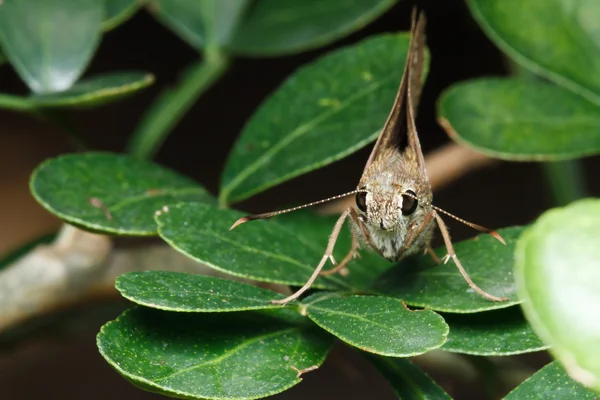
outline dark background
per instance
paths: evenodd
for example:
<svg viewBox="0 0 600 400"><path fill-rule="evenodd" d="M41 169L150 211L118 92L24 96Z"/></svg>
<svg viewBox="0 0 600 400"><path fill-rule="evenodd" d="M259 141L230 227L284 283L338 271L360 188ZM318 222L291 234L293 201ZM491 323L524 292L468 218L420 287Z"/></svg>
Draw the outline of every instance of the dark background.
<svg viewBox="0 0 600 400"><path fill-rule="evenodd" d="M327 47L297 55L268 59L237 59L226 75L202 97L171 134L156 161L193 177L215 194L219 185L220 173L233 142L259 103L298 67L331 50L360 40L375 33L409 30L411 7L416 3L425 10L428 19L427 40L432 55L430 73L423 93L417 124L424 153L449 141L446 135L436 122L436 101L442 91L452 83L481 76L506 74L506 62L503 56L479 29L462 0L401 1L382 17L364 29ZM110 368L95 349L95 336L101 324L117 314L109 309L103 316L79 327L75 335L42 334L12 346L0 348L0 388L5 399L140 399L163 398L136 389ZM93 110L72 112L71 117L95 149L121 151L142 113L161 90L176 82L178 73L197 57L197 52L143 11L106 35L86 75L128 69L138 69L152 71L158 79L155 85L124 101ZM55 231L60 223L35 203L28 192L27 183L32 169L44 159L73 149L65 136L58 128L36 120L27 115L0 111L0 254L42 234ZM462 217L493 228L528 223L552 205L538 165L527 163L503 163L467 176L436 195L436 204ZM382 379L357 353L339 345L320 371L305 376L305 382L282 395L282 399L318 398L375 399L394 398ZM267 211L291 203L309 202L354 188L370 151L369 147L335 164L300 177L242 203L239 207L255 212ZM25 87L9 66L0 67L0 89L5 92L25 93ZM454 237L458 239L474 234L468 228L450 222ZM482 398L467 388L456 389L465 398ZM594 165L589 159L586 164L588 171Z"/></svg>

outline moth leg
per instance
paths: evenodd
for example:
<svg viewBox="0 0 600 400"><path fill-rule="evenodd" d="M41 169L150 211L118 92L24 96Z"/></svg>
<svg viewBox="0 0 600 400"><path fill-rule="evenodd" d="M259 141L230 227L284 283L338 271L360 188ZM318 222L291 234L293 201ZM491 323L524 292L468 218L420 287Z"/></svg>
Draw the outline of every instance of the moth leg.
<svg viewBox="0 0 600 400"><path fill-rule="evenodd" d="M436 264L441 264L442 262L442 261L435 253L431 247L431 246L428 245L425 250L426 253L429 254Z"/></svg>
<svg viewBox="0 0 600 400"><path fill-rule="evenodd" d="M341 216L337 220L329 239L327 247L321 260L309 279L301 288L291 295L281 300L272 300L271 303L284 305L291 301L296 299L311 287L311 286L318 276L328 259L333 259L333 249L345 220L350 213L351 207L343 212Z"/></svg>
<svg viewBox="0 0 600 400"><path fill-rule="evenodd" d="M324 270L320 272L320 275L329 276L339 272L343 276L347 276L347 271L344 275L343 269L346 265L349 262L353 259L360 256L357 250L358 248L358 238L356 232L352 229L352 240L351 247L349 251L344 258L338 265L333 268L328 270Z"/></svg>
<svg viewBox="0 0 600 400"><path fill-rule="evenodd" d="M492 301L505 301L509 298L501 297L497 297L486 292L480 288L473 282L468 274L460 262L454 250L447 227L439 215L435 212L435 218L442 235L445 244L448 251L448 253L443 259L445 264L451 257L454 262L462 276L471 288L481 295L483 297Z"/></svg>
<svg viewBox="0 0 600 400"><path fill-rule="evenodd" d="M415 228L412 226L408 233L403 247L399 253L400 257L404 252L410 248L413 242L428 226L432 222L436 215L435 210L431 210L428 214L426 214L424 218L422 223Z"/></svg>

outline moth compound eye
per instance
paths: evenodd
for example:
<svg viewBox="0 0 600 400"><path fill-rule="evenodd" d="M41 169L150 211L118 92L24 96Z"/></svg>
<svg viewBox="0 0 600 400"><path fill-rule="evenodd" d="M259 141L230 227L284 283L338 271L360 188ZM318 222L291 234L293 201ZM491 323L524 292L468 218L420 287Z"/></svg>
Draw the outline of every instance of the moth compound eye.
<svg viewBox="0 0 600 400"><path fill-rule="evenodd" d="M409 190L404 194L402 196L403 200L401 210L403 215L409 215L413 213L416 209L418 205L418 200L416 199L416 195L413 191Z"/></svg>
<svg viewBox="0 0 600 400"><path fill-rule="evenodd" d="M367 203L366 205L367 199L367 193L365 192L358 192L356 196L356 202L357 206L361 211L366 213L367 211Z"/></svg>

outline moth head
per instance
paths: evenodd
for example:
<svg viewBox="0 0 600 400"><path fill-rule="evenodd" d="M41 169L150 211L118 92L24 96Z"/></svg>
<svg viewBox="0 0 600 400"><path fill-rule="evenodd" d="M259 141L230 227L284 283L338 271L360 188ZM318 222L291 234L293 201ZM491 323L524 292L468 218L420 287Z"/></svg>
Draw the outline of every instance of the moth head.
<svg viewBox="0 0 600 400"><path fill-rule="evenodd" d="M394 231L403 228L424 212L421 209L423 205L413 188L406 188L402 190L381 190L381 188L370 188L368 185L358 189L355 200L359 216L362 222L372 225L377 228L384 231Z"/></svg>

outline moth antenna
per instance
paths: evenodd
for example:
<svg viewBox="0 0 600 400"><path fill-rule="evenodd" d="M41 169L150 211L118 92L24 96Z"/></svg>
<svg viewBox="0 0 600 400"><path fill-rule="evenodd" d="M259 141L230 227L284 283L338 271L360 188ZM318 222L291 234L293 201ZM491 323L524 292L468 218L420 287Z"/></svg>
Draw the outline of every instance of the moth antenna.
<svg viewBox="0 0 600 400"><path fill-rule="evenodd" d="M267 219L279 215L318 205L327 202L335 200L355 194L360 192L364 192L364 190L354 190L349 192L327 198L306 204L282 210L258 214L249 215L239 219L230 227L230 231L242 224L249 221L253 220L262 219Z"/></svg>
<svg viewBox="0 0 600 400"><path fill-rule="evenodd" d="M446 215L472 228L484 233L488 233L500 242L506 246L506 243L499 233L493 230L477 224L467 221L440 208L433 205L431 205L433 209Z"/></svg>

